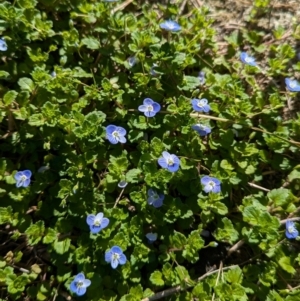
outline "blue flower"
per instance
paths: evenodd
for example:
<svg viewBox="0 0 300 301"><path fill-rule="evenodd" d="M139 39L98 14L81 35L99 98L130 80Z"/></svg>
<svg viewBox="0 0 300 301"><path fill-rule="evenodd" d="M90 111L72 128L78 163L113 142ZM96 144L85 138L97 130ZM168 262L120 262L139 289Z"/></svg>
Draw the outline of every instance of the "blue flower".
<svg viewBox="0 0 300 301"><path fill-rule="evenodd" d="M106 127L106 138L113 144L117 144L118 142L122 143L126 143L127 140L126 139L124 136L126 135L126 131L124 128L115 126L116 125L110 125Z"/></svg>
<svg viewBox="0 0 300 301"><path fill-rule="evenodd" d="M8 48L6 43L4 39L2 38L0 38L0 51L6 51Z"/></svg>
<svg viewBox="0 0 300 301"><path fill-rule="evenodd" d="M158 160L158 164L163 168L167 169L171 172L176 172L179 168L180 164L180 160L179 159L176 155L172 154L167 153L169 152L164 151L162 154L162 158L161 156Z"/></svg>
<svg viewBox="0 0 300 301"><path fill-rule="evenodd" d="M201 184L204 185L204 191L207 193L211 192L215 193L219 193L221 190L221 183L218 179L208 176L203 176L201 180Z"/></svg>
<svg viewBox="0 0 300 301"><path fill-rule="evenodd" d="M138 62L138 60L134 55L133 57L129 57L127 61L128 61L129 66L132 67Z"/></svg>
<svg viewBox="0 0 300 301"><path fill-rule="evenodd" d="M86 288L91 285L91 281L89 279L85 279L85 277L83 273L79 273L71 283L70 286L71 293L72 292L80 296L84 295L86 292Z"/></svg>
<svg viewBox="0 0 300 301"><path fill-rule="evenodd" d="M200 83L202 86L205 82L205 72L204 71L200 71L198 77L200 81Z"/></svg>
<svg viewBox="0 0 300 301"><path fill-rule="evenodd" d="M20 171L15 174L14 177L17 182L16 185L16 187L28 187L30 183L30 179L32 175L31 171L29 170L23 170L25 171Z"/></svg>
<svg viewBox="0 0 300 301"><path fill-rule="evenodd" d="M157 233L147 233L146 236L150 244L151 243L152 243L156 241L157 239Z"/></svg>
<svg viewBox="0 0 300 301"><path fill-rule="evenodd" d="M118 246L113 246L110 250L105 253L105 260L107 263L111 263L111 266L114 270L120 263L120 265L124 265L126 263L127 259L121 248Z"/></svg>
<svg viewBox="0 0 300 301"><path fill-rule="evenodd" d="M156 190L152 189L149 189L148 192L148 197L147 201L149 205L151 205L156 208L158 208L162 206L163 205L163 201L165 197L164 194L160 193L157 193Z"/></svg>
<svg viewBox="0 0 300 301"><path fill-rule="evenodd" d="M197 125L193 125L192 128L193 129L197 131L200 136L205 136L210 133L211 133L211 131L210 127L209 127L205 125L199 124L195 124Z"/></svg>
<svg viewBox="0 0 300 301"><path fill-rule="evenodd" d="M179 31L181 30L181 26L176 22L171 20L167 20L160 24L160 28L161 28L168 31L175 31L173 32Z"/></svg>
<svg viewBox="0 0 300 301"><path fill-rule="evenodd" d="M141 113L142 111L146 117L154 117L161 109L161 105L149 98L145 98L147 99L144 99L143 104L138 107L138 109Z"/></svg>
<svg viewBox="0 0 300 301"><path fill-rule="evenodd" d="M125 181L123 180L119 182L118 185L119 188L124 188L129 184Z"/></svg>
<svg viewBox="0 0 300 301"><path fill-rule="evenodd" d="M295 223L289 220L287 220L286 223L286 231L285 233L287 238L290 239L295 239L299 234L298 230L296 228Z"/></svg>
<svg viewBox="0 0 300 301"><path fill-rule="evenodd" d="M191 101L193 109L198 112L203 112L208 113L210 109L210 106L208 104L208 100L204 98L202 99L192 99Z"/></svg>
<svg viewBox="0 0 300 301"><path fill-rule="evenodd" d="M50 75L52 76L50 77L56 78L57 75L55 71L52 71Z"/></svg>
<svg viewBox="0 0 300 301"><path fill-rule="evenodd" d="M298 81L290 79L291 78L285 78L285 81L287 89L292 92L299 92L300 90L300 85Z"/></svg>
<svg viewBox="0 0 300 301"><path fill-rule="evenodd" d="M257 63L255 62L255 58L251 56L250 56L245 52L241 52L240 57L240 58L242 62L251 66L257 66Z"/></svg>
<svg viewBox="0 0 300 301"><path fill-rule="evenodd" d="M89 214L86 219L87 224L90 226L90 229L93 234L95 234L99 232L103 229L107 227L109 223L109 219L104 217L104 214L101 212L96 215L96 216L92 214Z"/></svg>

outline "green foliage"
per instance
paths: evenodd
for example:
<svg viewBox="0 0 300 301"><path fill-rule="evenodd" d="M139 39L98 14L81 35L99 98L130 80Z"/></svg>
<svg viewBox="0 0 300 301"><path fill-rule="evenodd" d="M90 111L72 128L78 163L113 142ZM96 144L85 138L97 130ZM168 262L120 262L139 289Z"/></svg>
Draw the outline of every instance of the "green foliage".
<svg viewBox="0 0 300 301"><path fill-rule="evenodd" d="M286 77L294 78L300 66L294 59L296 52L293 46L300 37L298 24L287 29L279 25L271 34L255 27L261 15L272 13L272 6L269 0L254 0L247 16L249 27L231 33L221 42L208 9L204 6L196 10L188 0L182 12L178 1L134 1L123 8L121 1L90 1L18 0L0 2L0 37L5 39L8 49L0 52L0 199L0 284L2 300L71 300L75 295L70 290L70 284L81 271L92 283L82 300L97 301L138 301L175 286L170 300L299 300L300 272L299 237L291 241L285 237L285 220L293 217L299 232L300 174L299 156L300 140L300 114L285 116L291 104L300 100L298 94L286 91L278 82ZM103 254L115 245L121 247L128 260L113 270ZM157 162L164 150L179 157L180 169L173 173L160 167ZM93 235L86 221L87 215L100 213L109 219L109 225ZM111 144L107 138L106 128L110 124L126 129L126 143ZM147 117L137 109L148 97L161 105L161 110L153 117ZM206 174L221 181L221 192L206 193L200 181ZM16 187L15 173L25 170L33 172L29 187ZM242 63L239 58L240 51L249 47L259 66L253 67ZM191 99L208 99L211 110L207 113L192 111ZM164 196L163 205L157 209L148 203L150 187ZM164 19L177 20L182 28L176 33L162 30L159 25ZM201 136L191 127L199 123L212 128L209 135ZM157 240L151 243L146 238L146 233L157 233ZM198 76L200 70L205 71L205 84ZM118 182L126 180L127 187L118 188ZM134 66L127 59L135 57ZM272 43L264 41L272 35Z"/></svg>

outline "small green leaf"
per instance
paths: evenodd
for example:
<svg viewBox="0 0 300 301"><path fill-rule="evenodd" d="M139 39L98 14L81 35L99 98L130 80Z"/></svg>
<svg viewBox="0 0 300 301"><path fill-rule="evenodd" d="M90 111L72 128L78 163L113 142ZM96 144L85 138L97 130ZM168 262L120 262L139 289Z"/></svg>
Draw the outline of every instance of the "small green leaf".
<svg viewBox="0 0 300 301"><path fill-rule="evenodd" d="M10 105L16 98L16 97L18 94L16 91L12 90L10 91L9 91L5 94L3 98L5 105Z"/></svg>
<svg viewBox="0 0 300 301"><path fill-rule="evenodd" d="M164 284L164 280L162 278L162 274L161 272L156 270L156 271L153 272L150 276L150 280L154 285L159 286L163 286Z"/></svg>
<svg viewBox="0 0 300 301"><path fill-rule="evenodd" d="M291 258L286 256L284 256L280 258L278 262L281 268L290 274L295 274L296 271L291 261Z"/></svg>
<svg viewBox="0 0 300 301"><path fill-rule="evenodd" d="M87 48L94 50L99 49L100 49L100 42L96 39L93 37L90 37L82 39L82 43L87 46Z"/></svg>
<svg viewBox="0 0 300 301"><path fill-rule="evenodd" d="M28 78L20 78L18 82L18 83L22 90L26 90L30 92L32 92L34 89L34 84L32 80Z"/></svg>

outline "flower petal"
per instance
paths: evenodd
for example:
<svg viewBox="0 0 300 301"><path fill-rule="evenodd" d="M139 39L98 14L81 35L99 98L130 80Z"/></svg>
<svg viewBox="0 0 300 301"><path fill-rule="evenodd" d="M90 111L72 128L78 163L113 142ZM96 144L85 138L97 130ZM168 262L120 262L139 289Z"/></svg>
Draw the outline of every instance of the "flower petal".
<svg viewBox="0 0 300 301"><path fill-rule="evenodd" d="M91 285L91 281L89 279L85 279L83 282L83 284L86 288L87 287Z"/></svg>
<svg viewBox="0 0 300 301"><path fill-rule="evenodd" d="M23 187L28 187L30 183L30 179L26 179L23 183Z"/></svg>
<svg viewBox="0 0 300 301"><path fill-rule="evenodd" d="M74 280L73 280L70 285L70 291L74 293L78 292L77 291L77 284L76 286L77 282Z"/></svg>
<svg viewBox="0 0 300 301"><path fill-rule="evenodd" d="M147 117L153 117L157 114L156 113L155 111L148 111L144 112L144 115Z"/></svg>
<svg viewBox="0 0 300 301"><path fill-rule="evenodd" d="M90 226L94 225L95 215L91 214L89 214L86 219L87 224Z"/></svg>
<svg viewBox="0 0 300 301"><path fill-rule="evenodd" d="M101 226L93 225L90 226L90 231L94 234L96 234L100 232L102 228Z"/></svg>
<svg viewBox="0 0 300 301"><path fill-rule="evenodd" d="M98 220L101 220L103 218L104 214L101 212L100 212L94 217Z"/></svg>
<svg viewBox="0 0 300 301"><path fill-rule="evenodd" d="M147 106L145 105L140 105L138 108L139 111L142 112L147 112L148 110Z"/></svg>
<svg viewBox="0 0 300 301"><path fill-rule="evenodd" d="M146 106L153 105L154 101L150 98L146 98L143 100L143 104Z"/></svg>
<svg viewBox="0 0 300 301"><path fill-rule="evenodd" d="M106 251L105 254L105 261L107 262L111 262L112 258L112 251L110 250L108 251Z"/></svg>
<svg viewBox="0 0 300 301"><path fill-rule="evenodd" d="M162 206L163 204L163 200L159 199L157 200L156 200L152 203L153 207L158 208Z"/></svg>
<svg viewBox="0 0 300 301"><path fill-rule="evenodd" d="M211 177L209 176L203 176L201 179L201 184L206 185L211 181Z"/></svg>
<svg viewBox="0 0 300 301"><path fill-rule="evenodd" d="M109 142L113 144L117 144L118 143L118 139L115 137L109 134L105 137L109 140Z"/></svg>
<svg viewBox="0 0 300 301"><path fill-rule="evenodd" d="M23 173L27 178L30 178L32 176L32 172L29 170L24 170Z"/></svg>
<svg viewBox="0 0 300 301"><path fill-rule="evenodd" d="M158 164L163 168L168 168L168 165L166 159L162 157L161 156L158 160Z"/></svg>
<svg viewBox="0 0 300 301"><path fill-rule="evenodd" d="M127 132L126 131L123 127L117 127L117 129L116 129L120 136L125 136Z"/></svg>
<svg viewBox="0 0 300 301"><path fill-rule="evenodd" d="M107 218L103 218L101 222L101 228L103 229L107 227L109 223L109 219Z"/></svg>
<svg viewBox="0 0 300 301"><path fill-rule="evenodd" d="M118 246L113 246L111 249L112 252L115 253L119 254L119 255L123 253L122 249Z"/></svg>
<svg viewBox="0 0 300 301"><path fill-rule="evenodd" d="M121 254L119 259L119 263L122 265L124 265L126 263L127 259L125 254Z"/></svg>
<svg viewBox="0 0 300 301"><path fill-rule="evenodd" d="M86 292L86 287L82 286L83 287L77 287L76 295L77 294L79 296L81 296L85 294Z"/></svg>
<svg viewBox="0 0 300 301"><path fill-rule="evenodd" d="M85 279L85 277L83 273L78 273L80 274L77 274L74 280L74 281L79 282L83 282Z"/></svg>
<svg viewBox="0 0 300 301"><path fill-rule="evenodd" d="M19 181L23 175L23 173L24 172L20 171L18 172L14 175L14 179L17 181Z"/></svg>
<svg viewBox="0 0 300 301"><path fill-rule="evenodd" d="M117 127L114 125L110 125L106 127L106 133L111 135L115 130L116 132Z"/></svg>
<svg viewBox="0 0 300 301"><path fill-rule="evenodd" d="M118 258L117 260L116 258L111 261L111 266L113 269L117 268L117 267L119 263Z"/></svg>
<svg viewBox="0 0 300 301"><path fill-rule="evenodd" d="M159 104L155 102L154 101L152 105L155 112L156 113L160 111L161 109L161 108L160 104Z"/></svg>
<svg viewBox="0 0 300 301"><path fill-rule="evenodd" d="M122 143L126 143L127 140L124 136L120 136L119 138L119 142Z"/></svg>
<svg viewBox="0 0 300 301"><path fill-rule="evenodd" d="M171 172L176 172L179 168L179 164L177 163L172 164L174 165L168 165L167 169Z"/></svg>

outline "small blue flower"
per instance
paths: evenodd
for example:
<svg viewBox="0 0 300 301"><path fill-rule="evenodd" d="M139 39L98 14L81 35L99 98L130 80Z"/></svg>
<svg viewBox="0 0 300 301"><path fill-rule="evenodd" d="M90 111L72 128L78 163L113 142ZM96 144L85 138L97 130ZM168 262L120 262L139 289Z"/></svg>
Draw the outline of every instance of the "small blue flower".
<svg viewBox="0 0 300 301"><path fill-rule="evenodd" d="M149 189L148 192L148 197L147 201L149 205L151 205L156 208L158 208L162 206L163 205L163 201L165 197L164 194L160 193L157 193L156 190L152 189Z"/></svg>
<svg viewBox="0 0 300 301"><path fill-rule="evenodd" d="M110 125L106 127L106 138L113 144L117 144L118 142L122 143L126 143L127 140L126 139L124 136L126 135L126 131L124 128L115 126L116 125Z"/></svg>
<svg viewBox="0 0 300 301"><path fill-rule="evenodd" d="M152 243L156 241L157 239L157 233L147 233L146 236L150 244L151 243Z"/></svg>
<svg viewBox="0 0 300 301"><path fill-rule="evenodd" d="M79 273L71 283L70 286L70 291L80 296L84 295L86 292L86 288L91 285L91 281L89 279L85 279L85 275L83 273Z"/></svg>
<svg viewBox="0 0 300 301"><path fill-rule="evenodd" d="M6 43L4 39L2 38L0 38L0 51L6 51L8 48Z"/></svg>
<svg viewBox="0 0 300 301"><path fill-rule="evenodd" d="M202 86L205 82L205 72L204 71L200 71L198 77L200 81L200 83Z"/></svg>
<svg viewBox="0 0 300 301"><path fill-rule="evenodd" d="M138 62L138 60L134 55L133 57L129 57L127 61L128 61L129 66L132 67Z"/></svg>
<svg viewBox="0 0 300 301"><path fill-rule="evenodd" d="M251 56L250 56L245 52L241 52L240 57L240 58L242 62L251 66L255 66L253 67L257 66L257 63L255 62L255 58Z"/></svg>
<svg viewBox="0 0 300 301"><path fill-rule="evenodd" d="M104 214L101 212L96 215L90 214L87 216L86 221L89 226L92 233L95 234L99 232L103 229L107 227L109 223L109 219L104 217Z"/></svg>
<svg viewBox="0 0 300 301"><path fill-rule="evenodd" d="M124 265L126 263L127 259L121 248L118 246L113 246L110 250L105 253L105 260L107 263L111 263L111 266L114 270L120 263L120 265Z"/></svg>
<svg viewBox="0 0 300 301"><path fill-rule="evenodd" d="M153 69L159 66L157 64L153 64L153 65L150 70L150 75L153 76L158 76L158 73Z"/></svg>
<svg viewBox="0 0 300 301"><path fill-rule="evenodd" d="M119 188L124 188L129 184L125 181L123 180L119 182L118 185Z"/></svg>
<svg viewBox="0 0 300 301"><path fill-rule="evenodd" d="M158 164L163 168L167 169L171 172L176 172L179 168L180 164L180 160L179 159L176 155L172 154L167 153L169 152L164 151L162 154L162 158L161 156L158 160Z"/></svg>
<svg viewBox="0 0 300 301"><path fill-rule="evenodd" d="M144 99L143 104L138 107L138 109L141 113L142 111L146 117L154 117L161 109L161 105L149 98L145 98L147 99Z"/></svg>
<svg viewBox="0 0 300 301"><path fill-rule="evenodd" d="M16 187L28 187L30 183L30 179L32 175L31 171L29 170L23 170L25 171L20 171L16 173L14 177L17 182L16 185Z"/></svg>
<svg viewBox="0 0 300 301"><path fill-rule="evenodd" d="M299 234L298 230L296 228L295 223L289 220L287 220L286 223L286 231L285 233L287 238L290 239L295 239Z"/></svg>
<svg viewBox="0 0 300 301"><path fill-rule="evenodd" d="M176 32L181 30L181 26L176 22L171 20L167 20L160 24L160 28L161 28L167 31L172 31Z"/></svg>
<svg viewBox="0 0 300 301"><path fill-rule="evenodd" d="M50 77L56 78L57 75L55 71L52 71L50 75L52 76Z"/></svg>
<svg viewBox="0 0 300 301"><path fill-rule="evenodd" d="M207 193L211 192L215 193L219 193L221 190L221 183L218 179L208 176L203 176L201 180L201 184L204 185L204 191Z"/></svg>
<svg viewBox="0 0 300 301"><path fill-rule="evenodd" d="M198 112L203 112L208 113L210 109L210 106L208 104L208 100L204 98L202 99L192 99L191 101L193 109Z"/></svg>
<svg viewBox="0 0 300 301"><path fill-rule="evenodd" d="M298 81L290 79L291 78L285 78L285 81L287 89L292 92L299 92L300 90L300 85Z"/></svg>
<svg viewBox="0 0 300 301"><path fill-rule="evenodd" d="M200 136L205 136L210 133L211 133L211 131L210 127L209 127L205 125L199 124L195 124L197 125L193 125L192 128L193 129L197 131Z"/></svg>

